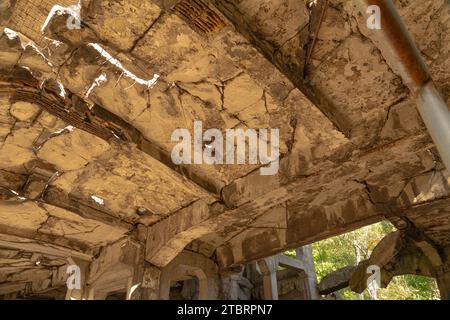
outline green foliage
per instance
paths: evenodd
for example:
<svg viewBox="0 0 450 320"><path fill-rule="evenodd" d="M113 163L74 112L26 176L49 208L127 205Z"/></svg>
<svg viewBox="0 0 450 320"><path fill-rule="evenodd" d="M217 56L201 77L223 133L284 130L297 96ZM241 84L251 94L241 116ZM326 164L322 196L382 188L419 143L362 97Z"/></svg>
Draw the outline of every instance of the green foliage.
<svg viewBox="0 0 450 320"><path fill-rule="evenodd" d="M344 267L348 265L356 265L357 261L357 249L360 256L361 261L369 258L372 251L382 238L389 233L395 231L394 226L387 221L359 229L355 231L318 242L313 245L313 254L318 280L319 281L325 276L333 271ZM439 294L435 280L431 278L411 275L395 277L387 289L378 289L378 299L397 300L406 300L404 299L418 300L439 299ZM348 289L340 291L344 299L361 299L362 297ZM366 289L363 295L364 299L370 299ZM288 251L287 255L295 256L295 251Z"/></svg>
<svg viewBox="0 0 450 320"><path fill-rule="evenodd" d="M436 282L433 278L411 275L407 275L403 276L395 277L386 289L380 289L378 293L379 299L388 300L436 300L440 297Z"/></svg>

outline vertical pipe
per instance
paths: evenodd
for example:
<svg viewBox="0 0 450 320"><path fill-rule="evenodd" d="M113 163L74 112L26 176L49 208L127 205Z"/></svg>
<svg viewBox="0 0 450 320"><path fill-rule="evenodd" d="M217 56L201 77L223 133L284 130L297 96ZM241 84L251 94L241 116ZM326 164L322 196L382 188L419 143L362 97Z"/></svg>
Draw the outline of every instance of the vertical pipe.
<svg viewBox="0 0 450 320"><path fill-rule="evenodd" d="M447 169L450 170L450 112L445 102L437 90L433 82L431 81L420 89L417 96L418 104L418 109L427 128L440 154L442 160Z"/></svg>
<svg viewBox="0 0 450 320"><path fill-rule="evenodd" d="M279 299L278 294L278 290L277 285L278 285L276 276L276 272L271 272L271 273L263 275L263 286L264 300L277 300Z"/></svg>
<svg viewBox="0 0 450 320"><path fill-rule="evenodd" d="M381 45L380 49L388 62L391 66L395 65L395 69L399 74L405 84L409 87L412 92L416 92L421 87L427 83L431 78L428 68L419 51L413 38L407 29L392 0L358 0L359 7L365 15L368 6L375 5L380 8L381 20L381 30L374 30L369 37L375 37Z"/></svg>
<svg viewBox="0 0 450 320"><path fill-rule="evenodd" d="M442 160L447 169L450 170L450 111L433 83L429 72L425 62L410 33L409 33L392 0L358 0L359 4L367 7L371 5L376 5L380 8L381 16L381 30L374 31L371 35L376 38L383 48L379 48L381 49L385 58L391 66L395 66L404 82L416 96L419 112L438 150Z"/></svg>

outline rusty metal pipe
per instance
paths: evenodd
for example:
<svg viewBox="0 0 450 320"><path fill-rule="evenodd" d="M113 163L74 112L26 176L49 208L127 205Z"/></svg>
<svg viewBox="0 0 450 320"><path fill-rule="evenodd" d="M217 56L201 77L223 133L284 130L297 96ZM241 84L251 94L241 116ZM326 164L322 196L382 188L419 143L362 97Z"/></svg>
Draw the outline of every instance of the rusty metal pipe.
<svg viewBox="0 0 450 320"><path fill-rule="evenodd" d="M428 68L421 55L421 54L398 12L392 0L358 0L366 9L371 5L375 5L379 7L381 12L381 30L373 30L373 36L377 38L378 42L387 44L386 50L391 52L384 52L385 59L392 59L391 64L395 64L396 68L404 82L408 86L412 92L415 92L427 83L431 78Z"/></svg>
<svg viewBox="0 0 450 320"><path fill-rule="evenodd" d="M371 5L375 5L380 8L381 16L381 30L374 30L370 32L370 36L374 38L379 45L380 49L389 65L398 72L404 82L410 89L417 99L418 109L421 116L440 154L442 160L447 169L450 170L450 111L444 100L436 88L433 82L427 66L411 35L408 31L392 0L357 0L361 10L365 11Z"/></svg>

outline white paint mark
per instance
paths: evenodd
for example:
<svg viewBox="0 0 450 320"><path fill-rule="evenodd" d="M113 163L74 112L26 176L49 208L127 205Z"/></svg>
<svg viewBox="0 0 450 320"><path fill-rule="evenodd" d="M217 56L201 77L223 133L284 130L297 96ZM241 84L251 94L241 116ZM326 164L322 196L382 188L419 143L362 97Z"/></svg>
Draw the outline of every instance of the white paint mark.
<svg viewBox="0 0 450 320"><path fill-rule="evenodd" d="M124 68L124 67L120 61L119 61L111 55L98 44L96 43L90 43L87 45L93 48L103 56L106 60L108 62L120 69L122 72L123 70L123 75L133 80L137 83L145 86L149 88L155 87L154 86L160 77L158 74L154 74L153 78L149 80L145 80L141 78L140 78L130 71Z"/></svg>
<svg viewBox="0 0 450 320"><path fill-rule="evenodd" d="M308 6L310 9L315 6L317 5L317 0L310 0L308 4Z"/></svg>
<svg viewBox="0 0 450 320"><path fill-rule="evenodd" d="M65 132L73 132L75 128L74 127L69 125L69 126L66 127L60 130L54 132L52 133L56 135L61 134Z"/></svg>
<svg viewBox="0 0 450 320"><path fill-rule="evenodd" d="M66 97L66 92L64 87L62 83L58 82L59 88L60 88L60 92L59 95L64 98Z"/></svg>
<svg viewBox="0 0 450 320"><path fill-rule="evenodd" d="M139 283L135 285L130 288L130 291L128 296L128 300L131 300L131 298L136 289L140 286L140 283Z"/></svg>
<svg viewBox="0 0 450 320"><path fill-rule="evenodd" d="M92 198L91 199L95 201L96 203L100 205L104 205L104 200L94 195L90 197Z"/></svg>
<svg viewBox="0 0 450 320"><path fill-rule="evenodd" d="M63 42L53 39L47 37L43 37L47 40L51 42L54 46L59 47L59 46L63 45Z"/></svg>
<svg viewBox="0 0 450 320"><path fill-rule="evenodd" d="M7 39L12 40L19 37L17 33L15 31L8 28L4 28L4 34L9 38Z"/></svg>
<svg viewBox="0 0 450 320"><path fill-rule="evenodd" d="M103 83L107 81L107 78L105 74L101 74L100 76L95 79L90 87L87 91L85 95L85 98L88 98L91 93L95 87L99 86Z"/></svg>
<svg viewBox="0 0 450 320"><path fill-rule="evenodd" d="M21 46L23 50L25 50L29 47L33 49L38 55L40 55L49 66L53 67L52 63L49 60L32 40L22 35L20 35L15 31L11 29L7 28L4 28L4 33L8 38L10 40L17 39L17 37L20 41Z"/></svg>
<svg viewBox="0 0 450 320"><path fill-rule="evenodd" d="M23 201L26 200L28 200L24 197L19 196L19 193L14 190L10 189L9 191L15 195L18 199Z"/></svg>
<svg viewBox="0 0 450 320"><path fill-rule="evenodd" d="M79 2L78 4L69 6L70 7L64 7L60 5L54 5L50 11L41 29L41 32L45 32L44 31L52 19L55 15L60 15L67 14L71 16L75 21L75 26L78 27L78 25L81 20L80 12L81 10L81 3ZM68 23L69 25L69 20Z"/></svg>

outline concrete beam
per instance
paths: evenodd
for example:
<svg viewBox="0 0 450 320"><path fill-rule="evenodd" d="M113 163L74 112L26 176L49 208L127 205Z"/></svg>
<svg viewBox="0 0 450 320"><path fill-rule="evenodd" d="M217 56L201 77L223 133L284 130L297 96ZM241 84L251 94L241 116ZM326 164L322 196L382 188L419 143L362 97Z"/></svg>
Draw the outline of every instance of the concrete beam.
<svg viewBox="0 0 450 320"><path fill-rule="evenodd" d="M199 200L182 209L181 209L163 220L147 228L146 260L156 266L163 267L170 263L189 243L205 234L211 231L207 228L196 228L203 222L209 219L213 214L213 210L208 204L201 200Z"/></svg>
<svg viewBox="0 0 450 320"><path fill-rule="evenodd" d="M2 234L0 234L0 247L9 249L22 250L31 252L40 253L55 257L63 258L74 257L81 260L86 261L92 261L94 255L87 253L80 252L72 249L56 245L52 243L45 242L33 239L28 239L20 237Z"/></svg>
<svg viewBox="0 0 450 320"><path fill-rule="evenodd" d="M122 119L96 103L91 109L81 98L79 98L72 93L69 93L73 100L63 99L49 87L45 93L39 89L38 83L36 88L21 85L20 83L14 83L14 78L6 79L10 82L1 82L5 80L0 77L0 89L0 94L9 96L13 102L20 101L28 102L39 105L43 109L62 120L70 125L94 135L108 142L112 140L118 140L127 143L135 143L139 149L161 163L169 169L184 177L188 178L196 186L207 194L217 194L221 191L213 182L198 175L187 166L177 165L174 164L169 153L160 148L157 144L152 142L147 139L134 127L126 122Z"/></svg>
<svg viewBox="0 0 450 320"><path fill-rule="evenodd" d="M259 261L257 265L258 265L263 277L263 292L265 300L278 300L278 293L277 270L279 262L278 256L274 256L272 257L263 259Z"/></svg>
<svg viewBox="0 0 450 320"><path fill-rule="evenodd" d="M122 228L128 230L132 228L132 224L128 222L118 219L109 213L90 206L87 200L81 199L77 199L56 187L47 185L49 180L43 181L43 188L37 192L34 190L30 190L32 187L29 182L32 174L26 175L0 170L0 196L7 200L13 200L18 198L18 196L25 198L30 201L34 201L51 205L74 213L86 219L92 219L113 227ZM35 199L28 198L29 194L39 193L39 197Z"/></svg>
<svg viewBox="0 0 450 320"><path fill-rule="evenodd" d="M346 266L346 267L336 270L325 276L321 281L318 286L319 292L322 295L327 295L345 288L349 286L349 283L352 276L356 269L356 266Z"/></svg>
<svg viewBox="0 0 450 320"><path fill-rule="evenodd" d="M289 257L282 254L281 254L279 255L278 256L278 261L280 266L289 269L301 272L306 270L306 266L304 262L300 260L292 258Z"/></svg>

